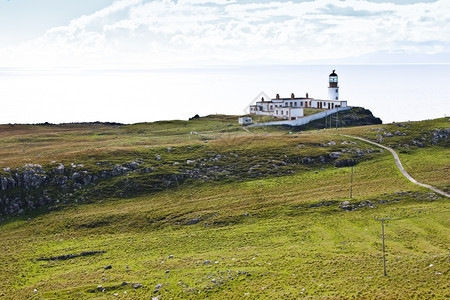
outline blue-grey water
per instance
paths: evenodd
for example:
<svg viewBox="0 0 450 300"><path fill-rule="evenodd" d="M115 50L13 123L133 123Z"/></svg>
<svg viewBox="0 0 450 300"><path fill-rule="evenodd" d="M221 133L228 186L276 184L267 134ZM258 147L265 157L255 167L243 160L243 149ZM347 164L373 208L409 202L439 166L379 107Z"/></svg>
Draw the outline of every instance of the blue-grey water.
<svg viewBox="0 0 450 300"><path fill-rule="evenodd" d="M276 93L288 97L292 93L301 96L307 93L314 98L326 98L327 92L328 76L334 68L339 76L340 99L347 100L349 105L368 108L385 122L428 119L450 115L450 65L446 64L428 65L401 64L397 65L332 65L262 66L215 67L194 69L126 69L92 70L58 69L45 70L33 69L0 69L0 124L17 123L111 121L129 123L174 119L186 119L196 114L202 115L213 114L243 114L262 92L273 98Z"/></svg>

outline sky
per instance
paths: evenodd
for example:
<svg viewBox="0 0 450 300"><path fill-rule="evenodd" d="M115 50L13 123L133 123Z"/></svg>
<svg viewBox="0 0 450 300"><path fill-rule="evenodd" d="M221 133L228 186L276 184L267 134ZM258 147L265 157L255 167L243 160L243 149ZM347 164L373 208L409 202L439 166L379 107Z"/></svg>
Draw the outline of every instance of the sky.
<svg viewBox="0 0 450 300"><path fill-rule="evenodd" d="M411 55L418 62L428 62L430 57L449 52L450 38L450 1L412 0L385 1L381 0L345 0L289 1L275 0L265 1L243 0L156 0L152 1L136 0L120 0L116 1L100 0L0 0L0 46L1 64L6 67L93 66L97 67L126 66L167 67L253 63L280 63L291 64L312 61L356 57L371 54L388 58L389 54Z"/></svg>
<svg viewBox="0 0 450 300"><path fill-rule="evenodd" d="M187 99L198 106L197 111L210 107L205 113L215 113L228 96L257 94L263 90L271 90L283 84L273 77L263 86L249 90L229 72L272 72L271 66L285 66L326 65L329 70L337 65L358 64L401 64L450 65L450 0L342 0L296 1L272 0L267 1L245 0L76 0L0 0L0 101L10 103L0 113L0 122L75 121L84 119L83 113L69 114L65 108L78 109L76 102L94 104L99 108L90 118L97 120L119 121L122 107L115 105L127 101L157 111L165 118L187 118L184 106ZM234 91L217 96L212 87L220 88L224 86ZM425 89L434 87L435 78L424 78ZM293 90L309 89L302 84L281 92L288 94ZM172 102L171 113L160 102ZM31 113L24 113L23 109L35 105L36 109ZM145 117L129 118L126 122L143 121ZM149 85L159 89L153 98ZM323 82L324 78L316 78L315 85ZM288 83L292 83L283 76L277 76ZM247 81L260 75L253 73ZM155 113L148 121L159 118ZM35 103L44 103L45 110ZM436 115L446 113L436 110ZM291 75L302 77L297 72ZM142 99L143 92L149 95ZM224 70L224 76L217 75ZM351 77L355 74L341 74ZM252 101L246 98L240 102Z"/></svg>

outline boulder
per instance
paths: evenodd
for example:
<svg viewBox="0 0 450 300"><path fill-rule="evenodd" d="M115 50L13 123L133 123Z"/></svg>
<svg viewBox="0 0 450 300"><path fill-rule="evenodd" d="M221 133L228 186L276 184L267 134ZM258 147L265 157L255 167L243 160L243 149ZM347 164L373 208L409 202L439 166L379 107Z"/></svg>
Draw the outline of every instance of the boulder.
<svg viewBox="0 0 450 300"><path fill-rule="evenodd" d="M340 168L340 167L344 167L355 166L357 163L357 161L353 159L342 159L344 160L339 160L334 162L334 166Z"/></svg>

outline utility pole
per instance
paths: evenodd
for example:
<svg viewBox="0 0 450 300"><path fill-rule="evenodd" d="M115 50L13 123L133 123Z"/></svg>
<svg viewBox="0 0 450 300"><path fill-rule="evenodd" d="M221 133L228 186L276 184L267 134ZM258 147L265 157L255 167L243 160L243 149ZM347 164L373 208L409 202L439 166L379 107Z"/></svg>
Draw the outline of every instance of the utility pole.
<svg viewBox="0 0 450 300"><path fill-rule="evenodd" d="M385 249L385 245L384 230L384 222L388 220L391 220L391 218L383 218L379 219L374 219L377 221L381 221L382 225L382 238L383 256L383 262L384 276L387 276L386 267Z"/></svg>
<svg viewBox="0 0 450 300"><path fill-rule="evenodd" d="M336 131L338 127L338 113L339 109L337 107L336 118Z"/></svg>
<svg viewBox="0 0 450 300"><path fill-rule="evenodd" d="M350 198L352 198L352 192L353 178L353 166L351 166L351 179L350 194Z"/></svg>

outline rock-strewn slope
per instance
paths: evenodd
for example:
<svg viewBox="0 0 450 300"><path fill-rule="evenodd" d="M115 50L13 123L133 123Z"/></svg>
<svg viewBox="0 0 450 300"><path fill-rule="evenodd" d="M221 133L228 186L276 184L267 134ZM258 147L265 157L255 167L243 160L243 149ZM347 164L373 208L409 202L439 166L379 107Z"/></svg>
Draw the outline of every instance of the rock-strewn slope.
<svg viewBox="0 0 450 300"><path fill-rule="evenodd" d="M304 168L343 167L355 165L362 159L367 159L381 151L368 147L362 147L355 142L331 140L325 143L307 144L299 143L268 152L261 153L248 151L245 147L233 152L222 152L212 151L206 144L199 147L173 147L154 149L130 162L119 164L106 161L99 161L90 166L79 163L66 164L53 162L47 165L29 164L14 168L6 167L0 173L0 215L5 214L23 213L26 209L34 209L48 205L50 210L64 203L89 201L93 198L112 197L125 197L132 194L161 191L182 184L187 180L195 182L230 180L244 180L268 176L280 176L292 174ZM189 159L180 159L186 156L187 151Z"/></svg>

